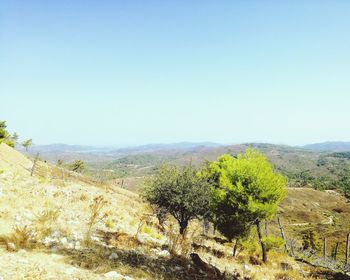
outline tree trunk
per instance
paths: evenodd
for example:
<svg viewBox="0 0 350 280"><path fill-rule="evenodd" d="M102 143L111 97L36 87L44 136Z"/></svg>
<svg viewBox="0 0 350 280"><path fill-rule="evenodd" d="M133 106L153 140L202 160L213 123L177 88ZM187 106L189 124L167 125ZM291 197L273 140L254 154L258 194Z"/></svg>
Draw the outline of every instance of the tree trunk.
<svg viewBox="0 0 350 280"><path fill-rule="evenodd" d="M185 231L188 225L188 221L186 220L182 221L179 223L180 228L179 231L181 235L184 235L185 233Z"/></svg>
<svg viewBox="0 0 350 280"><path fill-rule="evenodd" d="M326 260L327 254L327 249L326 251L327 247L327 243L326 238L324 238L323 247L323 256L324 260Z"/></svg>
<svg viewBox="0 0 350 280"><path fill-rule="evenodd" d="M257 228L258 236L262 251L262 260L265 264L267 261L267 251L265 245L262 241L262 235L260 226L260 222L261 221L257 220L256 223Z"/></svg>
<svg viewBox="0 0 350 280"><path fill-rule="evenodd" d="M238 246L238 239L237 241L236 239L235 244L233 248L233 257L235 257L237 252Z"/></svg>
<svg viewBox="0 0 350 280"><path fill-rule="evenodd" d="M339 243L337 242L334 249L334 255L333 255L335 262L337 260L337 256Z"/></svg>
<svg viewBox="0 0 350 280"><path fill-rule="evenodd" d="M277 219L279 227L281 234L281 236L285 243L284 248L285 246L285 252L289 253L288 252L287 241L285 235L282 223L281 222L279 217L277 217ZM293 255L295 254L292 251Z"/></svg>
<svg viewBox="0 0 350 280"><path fill-rule="evenodd" d="M209 229L209 220L206 218L204 218L203 221L203 235L208 235Z"/></svg>
<svg viewBox="0 0 350 280"><path fill-rule="evenodd" d="M345 261L346 266L348 264L349 252L349 246L350 236L350 232L347 236L346 245Z"/></svg>

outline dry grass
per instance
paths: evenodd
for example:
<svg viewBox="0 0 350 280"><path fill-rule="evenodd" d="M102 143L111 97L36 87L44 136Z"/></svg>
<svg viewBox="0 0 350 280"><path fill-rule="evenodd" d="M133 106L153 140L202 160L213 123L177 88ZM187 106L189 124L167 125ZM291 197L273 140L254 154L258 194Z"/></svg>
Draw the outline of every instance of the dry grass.
<svg viewBox="0 0 350 280"><path fill-rule="evenodd" d="M5 248L9 251L17 251L21 249L33 249L36 245L37 247L37 243L34 239L34 234L33 230L26 226L20 227L21 226L16 226L11 234L5 235L1 235L0 238L0 245L5 246Z"/></svg>

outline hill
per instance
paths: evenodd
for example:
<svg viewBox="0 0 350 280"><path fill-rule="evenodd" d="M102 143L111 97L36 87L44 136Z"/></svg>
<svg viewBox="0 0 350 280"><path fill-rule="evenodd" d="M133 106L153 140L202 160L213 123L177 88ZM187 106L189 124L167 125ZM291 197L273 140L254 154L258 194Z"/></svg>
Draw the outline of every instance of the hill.
<svg viewBox="0 0 350 280"><path fill-rule="evenodd" d="M325 143L321 143L309 144L302 147L309 150L324 152L343 152L350 151L350 142L323 142Z"/></svg>
<svg viewBox="0 0 350 280"><path fill-rule="evenodd" d="M215 160L219 156L225 153L235 155L250 147L258 149L266 155L277 170L289 178L290 187L302 187L309 186L319 189L338 189L346 194L350 194L348 184L344 183L350 175L350 160L347 153L323 152L313 151L298 147L294 147L279 145L254 143L235 145L211 147L203 146L199 146L184 150L179 149L169 150L165 149L156 151L134 152L110 160L100 161L89 161L87 173L92 174L97 174L107 179L111 179L139 178L151 174L163 163L168 163L178 165L190 164L201 165L207 160ZM135 190L135 185L131 187Z"/></svg>
<svg viewBox="0 0 350 280"><path fill-rule="evenodd" d="M4 280L31 279L181 279L220 279L199 269L187 258L172 257L169 253L174 234L169 231L173 224L172 220L167 220L166 231L160 228L148 205L144 204L137 195L124 189L101 183L75 173L40 162L46 168L37 170L30 176L31 161L18 152L7 146L0 145L0 251L0 275ZM232 273L241 275L231 279L242 279L243 275L249 279L288 279L304 279L303 275L316 276L320 279L330 279L337 274L331 271L299 263L281 251L270 252L270 263L263 265L252 265L250 249L243 249L235 260L231 255L232 244L218 242L223 238L217 233L203 236L199 220L190 224L191 243L181 245L187 250L198 253L202 260L213 265L228 276ZM322 234L320 237L327 236L330 246L337 240L343 241L344 234L349 231L350 207L344 198L337 194L301 188L288 190L288 197L279 208L279 214L284 224L286 234L296 253L301 243L300 232L311 226L316 226ZM269 232L278 234L279 230L275 221L266 226ZM344 246L342 242L339 247L341 253ZM101 209L96 212L92 209Z"/></svg>

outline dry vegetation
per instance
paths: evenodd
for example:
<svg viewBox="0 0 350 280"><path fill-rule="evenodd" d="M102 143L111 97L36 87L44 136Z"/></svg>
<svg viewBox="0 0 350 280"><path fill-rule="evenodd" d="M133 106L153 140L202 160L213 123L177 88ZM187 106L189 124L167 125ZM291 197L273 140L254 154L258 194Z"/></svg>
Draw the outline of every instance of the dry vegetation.
<svg viewBox="0 0 350 280"><path fill-rule="evenodd" d="M159 225L149 206L144 204L136 194L123 189L102 184L72 173L53 168L44 163L40 163L39 171L31 178L30 173L32 162L22 155L4 145L0 145L0 276L5 280L30 279L225 279L286 279L323 279L328 272L322 272L307 265L301 265L281 251L270 251L269 263L262 265L259 261L259 251L252 241L243 244L236 258L232 257L232 244L227 243L210 228L209 235L203 235L200 221L191 222L185 239L178 235L177 224L169 218L163 228ZM339 196L313 191L305 199L302 195L310 190L290 190L289 200L285 201L281 209L287 235L296 234L291 224L306 221L312 223L326 219L321 211L328 210L334 217L334 221L339 227L342 219L348 218L349 206ZM203 271L193 264L188 254L193 252L197 253L206 264L216 266L224 276L215 275L208 271ZM307 211L302 204L308 202L311 195L315 203L323 204L321 200L334 201L328 204L329 209L320 206L314 210ZM343 211L333 213L333 207L341 207ZM277 231L276 225L271 224L270 231ZM303 210L307 215L298 212Z"/></svg>

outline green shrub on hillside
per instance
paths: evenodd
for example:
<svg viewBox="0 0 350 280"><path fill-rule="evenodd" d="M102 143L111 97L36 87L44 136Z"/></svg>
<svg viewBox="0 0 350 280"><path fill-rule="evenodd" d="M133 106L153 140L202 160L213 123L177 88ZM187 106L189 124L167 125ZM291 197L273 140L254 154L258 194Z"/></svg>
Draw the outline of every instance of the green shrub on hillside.
<svg viewBox="0 0 350 280"><path fill-rule="evenodd" d="M197 175L198 171L191 165L181 168L171 165L163 165L150 180L144 191L144 198L150 203L162 209L173 216L177 221L179 225L179 230L180 234L184 234L190 220L204 216L208 212L209 198L209 186L205 178L203 178Z"/></svg>

